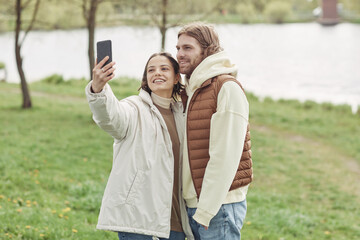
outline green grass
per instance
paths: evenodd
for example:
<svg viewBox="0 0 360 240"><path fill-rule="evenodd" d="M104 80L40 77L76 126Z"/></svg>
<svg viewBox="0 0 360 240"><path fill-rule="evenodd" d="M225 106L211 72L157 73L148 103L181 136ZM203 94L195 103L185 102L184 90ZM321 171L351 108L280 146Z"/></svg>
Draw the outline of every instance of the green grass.
<svg viewBox="0 0 360 240"><path fill-rule="evenodd" d="M84 94L85 80L54 83L37 82L29 85L34 108L22 111L20 88L17 84L0 83L0 239L118 239L115 233L95 230L102 195L112 163L112 138L94 124ZM248 197L248 211L242 232L242 239L356 239L360 234L360 114L353 115L348 106L336 106L329 104L318 104L311 102L301 103L297 101L274 101L268 98L261 101L252 94L248 94L250 105L250 118L254 167L254 181L249 188ZM119 98L137 93L139 82L127 79L119 79L110 81L114 91Z"/></svg>
<svg viewBox="0 0 360 240"><path fill-rule="evenodd" d="M248 213L243 233L244 239L356 239L360 232L360 188L359 184L360 176L360 115L353 115L349 106L335 106L328 103L318 104L309 101L304 103L290 100L274 101L268 98L261 101L249 93L251 113L253 153L255 177L248 194Z"/></svg>

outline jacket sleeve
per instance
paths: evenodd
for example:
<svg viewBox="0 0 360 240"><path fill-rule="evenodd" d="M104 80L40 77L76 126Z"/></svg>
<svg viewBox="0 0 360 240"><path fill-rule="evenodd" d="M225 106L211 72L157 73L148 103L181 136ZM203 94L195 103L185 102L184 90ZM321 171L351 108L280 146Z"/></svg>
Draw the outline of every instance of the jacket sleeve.
<svg viewBox="0 0 360 240"><path fill-rule="evenodd" d="M119 140L123 139L126 135L128 130L131 123L130 119L135 110L130 104L125 101L119 101L113 93L110 86L106 84L102 91L98 93L94 93L90 92L91 82L85 87L86 96L91 110L93 114L93 119L98 126L108 133L114 138Z"/></svg>
<svg viewBox="0 0 360 240"><path fill-rule="evenodd" d="M249 105L245 95L241 88L234 81L224 83L218 95L217 106L217 112L213 115L211 120L209 152L210 159L206 168L202 186L201 194L200 194L196 212L193 218L199 223L205 226L209 226L210 220L216 215L225 199L235 176L240 160L242 153L247 128L249 111Z"/></svg>

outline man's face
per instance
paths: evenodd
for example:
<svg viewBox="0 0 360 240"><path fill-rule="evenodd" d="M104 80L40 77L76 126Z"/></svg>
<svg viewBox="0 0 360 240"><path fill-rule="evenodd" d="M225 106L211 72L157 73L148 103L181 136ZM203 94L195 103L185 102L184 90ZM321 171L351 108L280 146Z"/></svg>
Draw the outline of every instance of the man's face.
<svg viewBox="0 0 360 240"><path fill-rule="evenodd" d="M181 74L185 74L188 79L189 79L192 73L196 67L200 64L203 59L203 55L201 47L199 43L196 39L185 34L183 34L178 38L178 42L176 47L177 49L177 55L176 55L180 68L180 72Z"/></svg>

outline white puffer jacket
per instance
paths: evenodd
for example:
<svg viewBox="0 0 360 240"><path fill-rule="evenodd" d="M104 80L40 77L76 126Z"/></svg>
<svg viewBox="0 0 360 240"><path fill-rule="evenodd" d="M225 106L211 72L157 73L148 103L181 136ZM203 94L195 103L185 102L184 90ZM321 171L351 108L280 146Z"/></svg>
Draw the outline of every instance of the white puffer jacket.
<svg viewBox="0 0 360 240"><path fill-rule="evenodd" d="M90 93L91 81L85 89L90 108L93 114L93 118L97 125L107 132L114 138L113 153L113 164L102 201L97 227L98 229L125 232L131 232L165 238L169 238L173 184L174 164L171 140L165 122L160 113L152 101L150 95L145 91L141 90L138 96L131 96L120 101L116 98L108 83L100 93ZM181 103L173 103L172 108L182 149L184 129L184 117ZM189 240L193 239L186 212L184 201L180 200L180 205L184 232Z"/></svg>

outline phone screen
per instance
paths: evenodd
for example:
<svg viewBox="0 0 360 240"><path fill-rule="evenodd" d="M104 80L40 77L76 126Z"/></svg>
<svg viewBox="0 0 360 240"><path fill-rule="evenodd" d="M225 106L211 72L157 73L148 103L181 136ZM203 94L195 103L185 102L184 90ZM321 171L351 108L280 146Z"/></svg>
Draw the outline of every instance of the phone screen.
<svg viewBox="0 0 360 240"><path fill-rule="evenodd" d="M111 40L103 40L105 41L101 41L97 42L97 61L98 63L104 58L107 56L109 56L109 58L103 66L107 65L108 63L112 62L112 49Z"/></svg>

